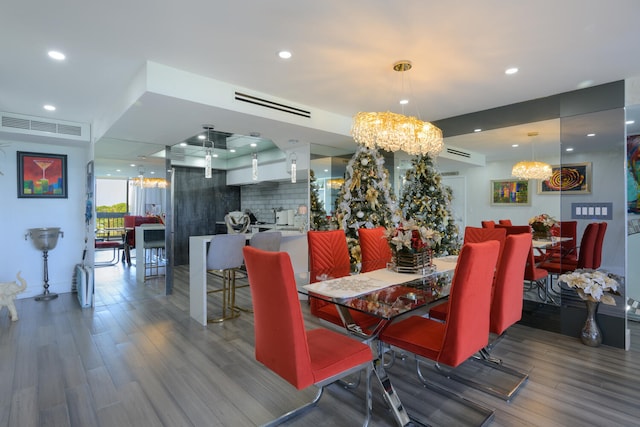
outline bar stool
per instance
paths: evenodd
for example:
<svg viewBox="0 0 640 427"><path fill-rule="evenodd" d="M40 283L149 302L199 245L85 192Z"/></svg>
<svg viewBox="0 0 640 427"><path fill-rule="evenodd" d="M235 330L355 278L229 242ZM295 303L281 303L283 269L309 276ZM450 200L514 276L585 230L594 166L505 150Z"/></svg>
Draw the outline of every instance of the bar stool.
<svg viewBox="0 0 640 427"><path fill-rule="evenodd" d="M148 278L160 276L166 274L159 271L165 267L164 257L165 241L165 229L151 228L156 226L147 227L144 223L141 227L144 229L143 234L144 262L143 266L144 270L144 281Z"/></svg>
<svg viewBox="0 0 640 427"><path fill-rule="evenodd" d="M236 271L243 265L243 256L242 249L245 245L246 239L244 235L240 234L222 234L213 236L207 254L207 273L219 273L222 277L222 288L208 291L207 294L221 292L222 294L222 312L220 317L206 319L210 322L220 322L237 317L241 314L235 306L235 291Z"/></svg>
<svg viewBox="0 0 640 427"><path fill-rule="evenodd" d="M259 249L272 252L276 252L280 251L280 246L282 235L282 233L278 231L273 232L270 231L266 232L262 232L253 234L250 240L250 246Z"/></svg>

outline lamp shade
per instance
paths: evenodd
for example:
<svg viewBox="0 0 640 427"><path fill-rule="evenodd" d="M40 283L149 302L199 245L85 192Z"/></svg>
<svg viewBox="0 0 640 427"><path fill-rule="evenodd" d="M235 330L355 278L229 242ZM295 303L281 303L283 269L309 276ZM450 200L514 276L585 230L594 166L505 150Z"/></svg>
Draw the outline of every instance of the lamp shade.
<svg viewBox="0 0 640 427"><path fill-rule="evenodd" d="M542 162L534 161L522 161L514 165L512 169L512 176L523 179L538 179L545 180L550 178L552 174L552 169L550 165L546 163Z"/></svg>

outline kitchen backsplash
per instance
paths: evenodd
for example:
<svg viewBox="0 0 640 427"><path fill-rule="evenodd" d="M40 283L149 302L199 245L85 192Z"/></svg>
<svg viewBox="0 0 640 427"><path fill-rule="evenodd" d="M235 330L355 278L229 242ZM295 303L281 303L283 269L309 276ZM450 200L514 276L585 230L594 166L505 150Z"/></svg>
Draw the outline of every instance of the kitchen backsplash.
<svg viewBox="0 0 640 427"><path fill-rule="evenodd" d="M292 209L297 210L299 205L303 204L308 205L309 193L308 181L299 181L297 183L283 182L268 182L252 185L246 185L241 187L241 206L242 210L250 209L260 222L275 222L275 217L273 209Z"/></svg>

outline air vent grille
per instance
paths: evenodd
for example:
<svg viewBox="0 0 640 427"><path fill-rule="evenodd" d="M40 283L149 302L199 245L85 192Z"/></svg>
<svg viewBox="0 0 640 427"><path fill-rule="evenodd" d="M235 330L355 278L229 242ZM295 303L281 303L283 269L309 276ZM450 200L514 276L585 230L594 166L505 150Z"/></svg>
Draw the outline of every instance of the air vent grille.
<svg viewBox="0 0 640 427"><path fill-rule="evenodd" d="M76 124L69 122L54 121L44 120L39 118L9 113L0 113L2 117L0 131L2 131L51 137L63 138L76 140L89 141L89 125L85 124Z"/></svg>
<svg viewBox="0 0 640 427"><path fill-rule="evenodd" d="M462 157L469 158L471 157L471 154L463 151L451 148L446 148L446 152L449 154Z"/></svg>
<svg viewBox="0 0 640 427"><path fill-rule="evenodd" d="M239 92L235 92L235 99L239 101L248 103L280 111L294 115L303 117L307 118L311 118L311 112L299 108L268 100L251 95Z"/></svg>

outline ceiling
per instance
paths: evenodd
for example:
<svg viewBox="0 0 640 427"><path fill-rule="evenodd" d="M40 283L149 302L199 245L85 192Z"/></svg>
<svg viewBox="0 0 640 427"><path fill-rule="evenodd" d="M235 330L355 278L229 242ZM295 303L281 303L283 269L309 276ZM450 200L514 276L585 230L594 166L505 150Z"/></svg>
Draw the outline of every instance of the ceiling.
<svg viewBox="0 0 640 427"><path fill-rule="evenodd" d="M442 119L640 75L640 56L635 45L640 38L640 3L636 0L597 1L573 0L544 0L509 2L503 0L442 2L418 0L399 2L372 0L303 2L290 0L217 2L198 0L177 2L150 0L97 2L76 0L49 2L23 0L4 4L0 16L2 64L0 68L0 111L89 124L95 129L96 174L100 177L118 166L126 174L133 163L162 168L162 160L152 156L166 146L176 144L198 133L204 124L213 124L219 131L248 135L253 131L283 147L290 141L309 143L325 153L350 151L354 147L347 125L357 111L402 111L396 102L402 95L411 98L404 112L428 120ZM313 111L317 118L312 127L297 119L282 120L273 114L253 114L205 101L220 94L197 94L199 79L224 83ZM165 79L162 93L150 87L139 93L131 91L148 61L183 72L196 88L193 96L183 97L185 81ZM413 68L403 76L391 70L393 62L402 59L412 60ZM454 136L447 144L482 152L478 145L466 147L467 139ZM66 53L66 61L55 62L45 55L52 48ZM294 53L292 59L282 60L275 54L283 48ZM488 158L504 149L486 146ZM518 74L505 75L507 67L519 67ZM53 113L41 108L47 103L57 106Z"/></svg>

